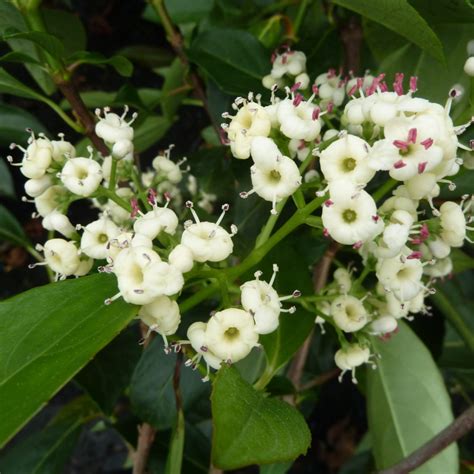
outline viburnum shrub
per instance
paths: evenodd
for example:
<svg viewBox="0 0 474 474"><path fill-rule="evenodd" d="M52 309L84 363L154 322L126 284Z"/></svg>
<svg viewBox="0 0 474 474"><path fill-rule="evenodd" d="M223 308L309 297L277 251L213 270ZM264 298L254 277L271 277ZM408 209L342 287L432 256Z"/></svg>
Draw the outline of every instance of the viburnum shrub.
<svg viewBox="0 0 474 474"><path fill-rule="evenodd" d="M42 64L75 113L28 88L4 70L0 70L0 91L44 102L55 110L75 131L28 129L28 139L12 144L8 160L24 177L24 200L48 234L44 242L24 245L36 260L29 268L44 266L52 282L0 304L2 350L0 395L6 404L2 441L7 441L58 389L84 367L77 379L89 401L73 413L77 424L97 418L122 430L110 412L122 393L130 398L139 436L125 434L136 472L158 469L155 438L169 448L165 472L188 472L184 464L194 457L207 467L208 453L189 454L188 436L198 431L212 447L212 470L279 463L273 472L283 472L310 447L310 432L298 407L308 419L314 406L315 375L327 371L343 383L346 375L367 396L369 429L376 466L382 468L398 462L446 427L453 420L448 395L433 359L406 322L426 321L422 331L429 331L433 304L448 317L452 342L473 350L473 334L440 284L461 269L472 268L472 258L458 250L472 239L473 199L466 181L472 167L473 56L465 60L463 81L471 85L445 84L445 100L441 104L417 90L438 77L396 70L377 72L377 66L361 75L348 68L352 46L362 38L345 40L345 68L336 60L324 71L317 53L299 49L297 31L317 2L300 1L292 34L280 32L271 40L262 32L256 36L274 53L264 57L265 70L242 57L256 57L263 46L248 31L210 26L183 39L171 20L179 2L152 2L178 57L165 74L165 84L154 106L146 104L145 94L122 106L114 99L90 112L70 76L80 64L110 64L122 71L131 65L124 57L107 58L82 51L68 55L35 2L1 2L1 8L25 22L24 27L5 26L4 37L24 64ZM232 98L214 104L203 159L182 156L188 144L184 132L174 145L158 134L158 121L150 122L151 145L161 137L160 145L141 163L143 126L152 107L162 107L164 121L173 122L183 97L170 106L170 100L190 88L197 90L199 104L209 108L202 84L207 79L208 92ZM357 1L334 1L328 14L344 35L346 21L356 21L350 9L366 17L368 24L380 23L435 55L439 39L414 8L403 1L402 14L428 33L427 45L384 16ZM91 383L87 370L95 354L99 365L106 346L126 326L133 336L132 365L119 346L107 360L109 374L96 372ZM434 472L457 473L459 460L455 444L430 461ZM19 461L20 443L7 460L7 467ZM40 55L35 63L14 41ZM255 46L259 51L232 51L232 41L239 48ZM245 82L240 83L238 71L251 69ZM84 133L88 140L78 141L76 132ZM79 220L75 209L88 209ZM198 66L202 78L190 66L189 61ZM181 7L194 13L193 4ZM205 152L215 148L212 160ZM116 392L108 403L108 390ZM463 65L456 63L458 78Z"/></svg>

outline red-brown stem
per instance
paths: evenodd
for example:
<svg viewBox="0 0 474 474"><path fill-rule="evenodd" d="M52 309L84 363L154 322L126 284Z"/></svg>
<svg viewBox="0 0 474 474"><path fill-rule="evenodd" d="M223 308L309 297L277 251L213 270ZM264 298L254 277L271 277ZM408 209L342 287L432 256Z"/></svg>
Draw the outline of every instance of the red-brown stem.
<svg viewBox="0 0 474 474"><path fill-rule="evenodd" d="M74 113L84 128L85 135L89 138L96 149L104 156L110 155L110 151L101 138L99 138L95 132L95 121L89 110L88 110L72 80L65 81L57 79L56 84L65 98L71 106Z"/></svg>
<svg viewBox="0 0 474 474"><path fill-rule="evenodd" d="M379 471L379 474L405 474L411 472L432 458L448 446L462 437L470 431L474 429L474 406L472 406L464 412L448 426L426 443L397 464L389 468Z"/></svg>

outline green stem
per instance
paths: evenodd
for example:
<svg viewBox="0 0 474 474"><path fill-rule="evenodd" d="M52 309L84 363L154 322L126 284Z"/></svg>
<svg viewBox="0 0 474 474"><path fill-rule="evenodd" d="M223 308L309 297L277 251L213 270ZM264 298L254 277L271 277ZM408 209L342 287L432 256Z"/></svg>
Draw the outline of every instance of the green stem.
<svg viewBox="0 0 474 474"><path fill-rule="evenodd" d="M468 326L445 293L438 287L436 293L430 297L438 308L440 309L464 341L470 350L474 352L474 334L470 327Z"/></svg>
<svg viewBox="0 0 474 474"><path fill-rule="evenodd" d="M377 202L378 201L394 188L399 182L395 180L390 178L379 188L375 191L373 195L373 199Z"/></svg>
<svg viewBox="0 0 474 474"><path fill-rule="evenodd" d="M118 160L113 157L112 158L111 167L108 190L112 192L115 192L116 184L116 180L117 164Z"/></svg>
<svg viewBox="0 0 474 474"><path fill-rule="evenodd" d="M74 130L79 133L84 133L84 128L70 117L53 101L46 97L41 97L41 101L46 104L62 118L64 122L68 125Z"/></svg>
<svg viewBox="0 0 474 474"><path fill-rule="evenodd" d="M131 205L129 204L124 200L118 196L112 191L106 188L101 188L98 193L100 195L104 196L113 201L125 210L129 212L131 212Z"/></svg>

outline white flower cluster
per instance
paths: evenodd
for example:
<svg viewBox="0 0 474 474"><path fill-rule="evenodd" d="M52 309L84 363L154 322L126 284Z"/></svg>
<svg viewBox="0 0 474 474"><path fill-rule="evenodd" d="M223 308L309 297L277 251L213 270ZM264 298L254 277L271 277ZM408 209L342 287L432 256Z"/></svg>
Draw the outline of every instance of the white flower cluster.
<svg viewBox="0 0 474 474"><path fill-rule="evenodd" d="M263 273L259 271L255 273L255 280L248 281L241 285L241 304L243 309L235 308L228 308L214 313L207 323L201 322L196 322L190 325L187 332L188 341L180 341L180 344L190 344L196 352L195 356L187 361L187 365L196 365L203 357L209 373L209 366L218 370L222 362L231 363L236 362L246 357L254 347L258 346L258 339L260 334L267 334L277 330L279 323L279 317L282 312L292 313L296 310L294 306L287 309L282 308L282 301L300 296L300 292L296 289L292 295L280 297L273 286L279 268L274 264L272 278L268 283L260 279Z"/></svg>

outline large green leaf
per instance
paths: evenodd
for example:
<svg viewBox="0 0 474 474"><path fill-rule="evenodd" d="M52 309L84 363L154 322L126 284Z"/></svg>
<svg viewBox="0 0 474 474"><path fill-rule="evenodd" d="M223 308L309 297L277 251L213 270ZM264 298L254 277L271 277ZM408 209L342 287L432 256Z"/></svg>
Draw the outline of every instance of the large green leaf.
<svg viewBox="0 0 474 474"><path fill-rule="evenodd" d="M65 465L72 455L83 425L90 417L97 416L100 412L95 404L86 396L81 396L64 406L44 428L28 436L0 455L0 470L6 474L21 473L48 474L61 474L64 470Z"/></svg>
<svg viewBox="0 0 474 474"><path fill-rule="evenodd" d="M121 332L110 344L103 349L77 374L76 379L88 392L106 414L112 413L114 406L125 388L129 386L132 374L139 359L142 351L138 343L139 338L138 331L136 326L132 326Z"/></svg>
<svg viewBox="0 0 474 474"><path fill-rule="evenodd" d="M2 38L4 41L13 40L25 40L30 41L55 58L59 58L63 56L64 50L64 45L58 38L51 34L37 31L29 31L23 32L13 28L4 33Z"/></svg>
<svg viewBox="0 0 474 474"><path fill-rule="evenodd" d="M16 198L13 182L11 175L10 170L7 164L4 160L0 158L0 196L10 197L9 198ZM0 138L1 136L1 128L0 130ZM1 111L0 114L1 117Z"/></svg>
<svg viewBox="0 0 474 474"><path fill-rule="evenodd" d="M5 93L15 95L21 97L42 101L45 100L44 96L27 86L22 83L8 73L2 68L0 68L0 93Z"/></svg>
<svg viewBox="0 0 474 474"><path fill-rule="evenodd" d="M177 357L175 353L165 354L163 342L160 337L156 337L145 350L133 374L130 389L130 396L134 411L139 417L161 430L171 428L175 423L177 415L175 396L173 385L173 377L177 361ZM207 393L209 387L202 382L198 372L189 368L181 367L180 385L182 394L184 412L187 414L188 409L191 409L194 403Z"/></svg>
<svg viewBox="0 0 474 474"><path fill-rule="evenodd" d="M43 124L33 115L22 108L10 105L0 104L0 146L7 147L13 142L21 144L25 144L31 133L26 131L26 128L31 128L36 133L40 132L47 133L47 130Z"/></svg>
<svg viewBox="0 0 474 474"><path fill-rule="evenodd" d="M134 141L136 152L142 152L148 149L165 135L172 123L164 116L152 115L149 116L135 128L135 135Z"/></svg>
<svg viewBox="0 0 474 474"><path fill-rule="evenodd" d="M31 245L23 229L20 224L11 212L7 208L0 204L0 240L8 241L9 242L22 247L27 247Z"/></svg>
<svg viewBox="0 0 474 474"><path fill-rule="evenodd" d="M88 64L100 66L109 65L113 67L119 74L126 77L131 77L133 70L133 64L128 59L123 56L115 55L116 56L107 57L99 53L84 51L79 51L68 57L68 63L77 65L82 64Z"/></svg>
<svg viewBox="0 0 474 474"><path fill-rule="evenodd" d="M453 419L450 400L440 373L428 350L407 325L401 322L399 332L387 342L373 338L375 349L381 356L376 370L368 369L367 399L369 427L373 442L373 451L378 469L382 469L390 466L401 460L445 428ZM458 473L458 453L456 444L452 444L417 470L418 474Z"/></svg>
<svg viewBox="0 0 474 474"><path fill-rule="evenodd" d="M410 0L410 2L426 20L430 23L474 23L474 5L471 0L437 0L434 2L431 0Z"/></svg>
<svg viewBox="0 0 474 474"><path fill-rule="evenodd" d="M0 303L0 398L2 402L2 422L0 426L0 446L14 434L36 413L47 400L70 379L101 349L123 329L136 313L136 308L120 300L106 306L103 301L117 292L116 281L112 275L97 274L77 279L56 283L33 289Z"/></svg>
<svg viewBox="0 0 474 474"><path fill-rule="evenodd" d="M187 90L180 92L178 90L184 86L184 77L186 72L186 68L178 57L173 62L169 67L160 69L158 71L165 79L162 89L161 100L161 105L164 116L171 121L174 117L183 99L187 95Z"/></svg>
<svg viewBox="0 0 474 474"><path fill-rule="evenodd" d="M267 464L290 461L307 451L311 440L310 432L303 417L295 408L280 400L265 397L261 392L257 392L251 385L243 380L235 368L222 365L213 384L213 391L211 396L213 419L213 438L212 457L214 465L223 469L234 469L253 464Z"/></svg>
<svg viewBox="0 0 474 474"><path fill-rule="evenodd" d="M428 24L408 2L407 0L332 0L337 4L354 11L361 15L381 24L387 28L396 32L418 46L440 62L445 62L445 57L441 43L437 36Z"/></svg>
<svg viewBox="0 0 474 474"><path fill-rule="evenodd" d="M224 91L231 94L246 94L250 91L256 92L262 89L261 78L270 71L270 58L266 51L259 41L248 32L241 30L213 28L202 33L195 39L189 52L190 59L201 67L218 85Z"/></svg>

